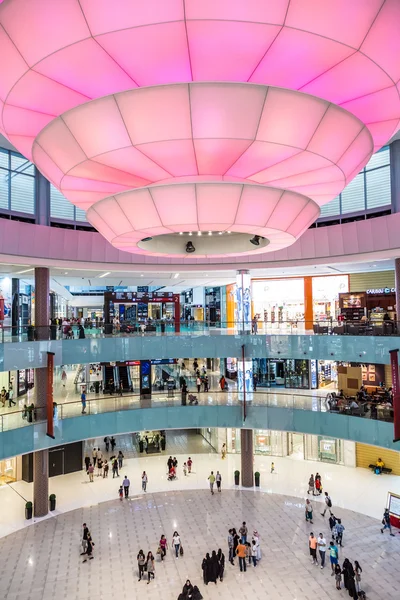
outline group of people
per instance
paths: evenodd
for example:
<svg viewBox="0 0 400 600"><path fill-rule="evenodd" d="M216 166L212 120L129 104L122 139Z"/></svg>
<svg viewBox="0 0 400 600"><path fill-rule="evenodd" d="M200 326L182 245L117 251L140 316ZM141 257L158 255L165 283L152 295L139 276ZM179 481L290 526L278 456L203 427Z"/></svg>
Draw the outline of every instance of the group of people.
<svg viewBox="0 0 400 600"><path fill-rule="evenodd" d="M213 550L210 557L210 553L207 553L205 557L202 562L203 580L206 585L211 582L217 584L218 578L222 583L223 579L225 566L225 556L220 548L218 551Z"/></svg>
<svg viewBox="0 0 400 600"><path fill-rule="evenodd" d="M323 489L322 484L322 480L321 475L317 472L315 475L311 474L309 479L308 486L308 494L312 493L313 496L318 496L322 494Z"/></svg>
<svg viewBox="0 0 400 600"><path fill-rule="evenodd" d="M95 470L97 469L97 477L107 478L111 466L113 478L119 477L119 470L122 468L124 456L121 450L115 455L110 456L109 459L104 458L103 453L100 448L93 447L91 459L87 454L84 459L85 463L86 472L89 478L89 483L94 481ZM106 452L108 452L110 444L113 452L116 444L114 437L110 439L107 436L104 440L106 444Z"/></svg>
<svg viewBox="0 0 400 600"><path fill-rule="evenodd" d="M258 531L254 530L250 543L247 539L248 535L248 529L245 521L243 522L237 533L236 528L231 528L228 533L228 540L229 562L234 566L234 558L237 556L239 563L240 572L247 571L246 560L250 566L252 563L255 568L261 559L261 551Z"/></svg>
<svg viewBox="0 0 400 600"><path fill-rule="evenodd" d="M339 551L338 547L333 540L329 542L329 547L322 532L316 538L311 531L309 538L309 550L312 564L319 565L317 554L317 550L320 558L320 567L322 570L325 566L325 555L328 550L331 567L331 576L335 576L336 589L341 590L342 575L343 577L344 586L351 598L356 599L363 596L360 587L362 569L358 561L355 561L353 566L349 559L345 558L342 568L339 563Z"/></svg>
<svg viewBox="0 0 400 600"><path fill-rule="evenodd" d="M200 592L198 587L195 585L193 586L190 581L188 579L183 587L182 593L178 596L178 600L201 600L204 598L203 597Z"/></svg>
<svg viewBox="0 0 400 600"><path fill-rule="evenodd" d="M7 401L8 403L8 407L10 408L14 405L15 407L16 403L13 399L14 395L13 385L11 382L8 387L8 392L4 386L3 386L0 393L0 403L1 401L3 407L5 407L6 403Z"/></svg>

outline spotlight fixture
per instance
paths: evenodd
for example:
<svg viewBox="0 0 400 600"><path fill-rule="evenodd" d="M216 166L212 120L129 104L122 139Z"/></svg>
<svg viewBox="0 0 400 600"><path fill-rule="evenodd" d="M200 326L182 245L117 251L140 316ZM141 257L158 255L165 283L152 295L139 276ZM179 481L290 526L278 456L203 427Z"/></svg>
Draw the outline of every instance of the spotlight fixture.
<svg viewBox="0 0 400 600"><path fill-rule="evenodd" d="M221 231L220 230L219 235L222 235L224 233Z"/></svg>
<svg viewBox="0 0 400 600"><path fill-rule="evenodd" d="M250 243L251 243L256 246L258 246L260 245L260 241L261 237L257 235L254 236L254 237L250 239Z"/></svg>
<svg viewBox="0 0 400 600"><path fill-rule="evenodd" d="M190 233L187 235L192 236L192 232L188 232Z"/></svg>
<svg viewBox="0 0 400 600"><path fill-rule="evenodd" d="M179 235L183 235L183 232L179 232Z"/></svg>
<svg viewBox="0 0 400 600"><path fill-rule="evenodd" d="M191 253L195 252L195 248L192 242L190 240L186 245L186 251L187 253Z"/></svg>
<svg viewBox="0 0 400 600"><path fill-rule="evenodd" d="M212 231L209 231L208 234L210 236L212 236Z"/></svg>
<svg viewBox="0 0 400 600"><path fill-rule="evenodd" d="M200 236L202 235L202 232L200 231L198 231L197 235Z"/></svg>
<svg viewBox="0 0 400 600"><path fill-rule="evenodd" d="M152 237L147 237L145 238L144 238L140 241L143 242L147 242L152 240Z"/></svg>

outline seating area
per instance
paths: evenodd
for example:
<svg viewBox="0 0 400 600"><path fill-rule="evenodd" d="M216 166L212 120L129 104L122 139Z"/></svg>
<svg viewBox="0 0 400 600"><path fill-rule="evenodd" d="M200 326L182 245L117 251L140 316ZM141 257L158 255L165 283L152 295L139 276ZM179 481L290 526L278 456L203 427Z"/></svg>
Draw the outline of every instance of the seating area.
<svg viewBox="0 0 400 600"><path fill-rule="evenodd" d="M392 470L391 468L383 467L382 466L381 473L385 474L389 474L393 471ZM376 470L376 465L372 464L370 464L369 467L374 473Z"/></svg>
<svg viewBox="0 0 400 600"><path fill-rule="evenodd" d="M329 411L335 413L374 419L392 422L394 413L391 401L391 392L377 389L374 392L368 393L361 391L356 396L352 396L343 394L329 393L326 398L326 403Z"/></svg>

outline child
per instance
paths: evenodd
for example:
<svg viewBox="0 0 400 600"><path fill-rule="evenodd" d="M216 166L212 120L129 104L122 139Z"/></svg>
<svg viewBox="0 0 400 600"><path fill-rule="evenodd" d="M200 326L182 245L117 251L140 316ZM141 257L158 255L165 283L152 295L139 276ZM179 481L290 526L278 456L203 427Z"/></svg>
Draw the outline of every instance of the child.
<svg viewBox="0 0 400 600"><path fill-rule="evenodd" d="M341 568L339 564L336 564L334 574L335 572L336 589L340 590L341 588Z"/></svg>
<svg viewBox="0 0 400 600"><path fill-rule="evenodd" d="M183 465L183 470L184 476L187 476L187 466L185 462Z"/></svg>
<svg viewBox="0 0 400 600"><path fill-rule="evenodd" d="M187 461L187 466L189 475L191 473L192 461L193 460L189 457Z"/></svg>
<svg viewBox="0 0 400 600"><path fill-rule="evenodd" d="M123 500L124 491L123 493L123 488L122 484L119 488L118 494L119 494L120 501L124 501Z"/></svg>
<svg viewBox="0 0 400 600"><path fill-rule="evenodd" d="M275 462L271 462L271 473L274 473L275 468L274 463Z"/></svg>

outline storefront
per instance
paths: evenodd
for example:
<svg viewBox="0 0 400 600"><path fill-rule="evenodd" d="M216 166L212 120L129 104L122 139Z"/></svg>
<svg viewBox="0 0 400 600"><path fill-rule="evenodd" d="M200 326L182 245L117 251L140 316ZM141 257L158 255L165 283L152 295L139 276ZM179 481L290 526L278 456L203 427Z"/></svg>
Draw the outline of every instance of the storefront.
<svg viewBox="0 0 400 600"><path fill-rule="evenodd" d="M338 378L337 365L337 361L323 360L317 360L318 384L318 388L323 388L329 386L333 388L337 388Z"/></svg>
<svg viewBox="0 0 400 600"><path fill-rule="evenodd" d="M34 369L25 369L17 371L17 395L20 396L25 394L34 387Z"/></svg>
<svg viewBox="0 0 400 600"><path fill-rule="evenodd" d="M349 288L349 275L333 275L323 277L319 276L315 277L279 279L274 280L270 279L252 281L252 293L253 315L258 315L259 323L272 328L285 327L293 328L297 323L305 320L306 308L308 302L310 311L307 320L320 321L329 321L337 318L339 311L339 294L347 292Z"/></svg>
<svg viewBox="0 0 400 600"><path fill-rule="evenodd" d="M255 429L253 432L254 453L258 455L277 457L289 457L295 460L306 460L350 466L355 466L355 443L330 437L280 431L273 431L269 430ZM227 428L227 447L228 453L240 453L240 429Z"/></svg>
<svg viewBox="0 0 400 600"><path fill-rule="evenodd" d="M21 460L21 457L14 457L3 460L0 460L0 486L12 483L16 481L22 477L18 476L18 471L17 467L18 463L18 459Z"/></svg>
<svg viewBox="0 0 400 600"><path fill-rule="evenodd" d="M177 333L180 329L180 295L169 292L141 292L104 292L104 316L106 327L110 325L112 329L113 317L118 317L121 324L128 323L135 326L139 323L145 323L162 320L174 323Z"/></svg>
<svg viewBox="0 0 400 600"><path fill-rule="evenodd" d="M374 288L361 292L355 292L344 294L340 294L339 301L341 315L345 321L356 324L360 323L373 328L372 333L377 335L387 333L387 329L393 330L394 324L396 320L396 300L394 288Z"/></svg>
<svg viewBox="0 0 400 600"><path fill-rule="evenodd" d="M257 378L257 387L279 387L299 389L309 389L310 385L309 380L309 373L308 360L296 359L253 359L253 373Z"/></svg>
<svg viewBox="0 0 400 600"><path fill-rule="evenodd" d="M221 287L205 287L205 319L210 325L221 326Z"/></svg>

